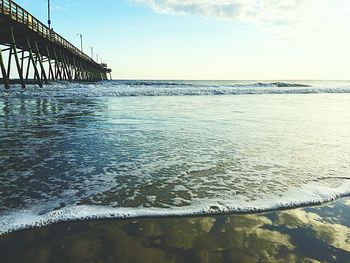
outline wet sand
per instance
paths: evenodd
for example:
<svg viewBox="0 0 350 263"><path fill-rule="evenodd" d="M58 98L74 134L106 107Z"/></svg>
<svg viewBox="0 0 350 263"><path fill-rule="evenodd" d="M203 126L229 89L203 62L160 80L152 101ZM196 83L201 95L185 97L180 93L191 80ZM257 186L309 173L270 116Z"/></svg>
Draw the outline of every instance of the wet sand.
<svg viewBox="0 0 350 263"><path fill-rule="evenodd" d="M62 223L43 228L16 232L0 237L0 262L128 262L132 263L143 262L211 262L313 262L350 262L350 198L344 198L337 201L320 206L256 214L236 215L238 214L200 217L166 218L155 218L120 220L113 220Z"/></svg>

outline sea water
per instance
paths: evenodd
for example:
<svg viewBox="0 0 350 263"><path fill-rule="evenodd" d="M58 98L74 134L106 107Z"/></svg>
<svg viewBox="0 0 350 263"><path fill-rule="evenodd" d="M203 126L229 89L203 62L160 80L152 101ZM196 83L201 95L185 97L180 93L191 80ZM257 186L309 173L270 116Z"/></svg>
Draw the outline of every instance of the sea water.
<svg viewBox="0 0 350 263"><path fill-rule="evenodd" d="M32 85L25 90L15 87L0 92L0 234L19 229L65 221L100 218L118 218L148 216L173 216L238 212L253 212L316 204L332 200L350 194L350 82L341 81L122 81L110 81L97 83L52 83L41 89Z"/></svg>

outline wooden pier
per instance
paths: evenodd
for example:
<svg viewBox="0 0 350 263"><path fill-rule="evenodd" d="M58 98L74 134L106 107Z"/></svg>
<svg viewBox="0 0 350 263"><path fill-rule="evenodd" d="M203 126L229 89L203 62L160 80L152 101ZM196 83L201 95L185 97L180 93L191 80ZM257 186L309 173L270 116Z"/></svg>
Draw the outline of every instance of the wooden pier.
<svg viewBox="0 0 350 263"><path fill-rule="evenodd" d="M111 70L107 68L107 65L98 63L38 20L25 10L11 0L0 0L0 77L0 84L3 84L6 89L9 89L11 83L18 82L24 89L28 83L35 83L42 87L44 83L52 81L95 81L106 80L108 74L111 75ZM19 77L15 80L10 77L15 75Z"/></svg>

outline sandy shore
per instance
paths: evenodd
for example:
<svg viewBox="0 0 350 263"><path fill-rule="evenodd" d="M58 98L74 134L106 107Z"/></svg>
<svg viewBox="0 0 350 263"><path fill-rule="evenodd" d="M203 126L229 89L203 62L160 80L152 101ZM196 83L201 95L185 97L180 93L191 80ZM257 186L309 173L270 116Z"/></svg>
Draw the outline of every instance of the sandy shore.
<svg viewBox="0 0 350 263"><path fill-rule="evenodd" d="M48 227L17 232L0 237L0 262L153 262L265 262L350 262L350 198L344 198L335 202L320 206L257 214L198 217L168 218L151 218L145 219L92 221L71 223L62 223Z"/></svg>

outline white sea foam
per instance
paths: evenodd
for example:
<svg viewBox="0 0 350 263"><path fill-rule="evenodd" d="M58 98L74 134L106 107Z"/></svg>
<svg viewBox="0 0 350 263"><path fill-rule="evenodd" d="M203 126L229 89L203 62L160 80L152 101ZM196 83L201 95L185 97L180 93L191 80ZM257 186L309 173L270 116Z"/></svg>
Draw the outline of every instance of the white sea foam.
<svg viewBox="0 0 350 263"><path fill-rule="evenodd" d="M76 97L128 97L151 96L190 96L221 95L242 95L265 94L304 94L327 93L350 93L350 82L340 82L257 82L247 81L243 82L237 81L218 81L220 82L196 81L118 81L113 81L109 82L105 82L85 84L60 82L48 85L41 89L34 85L29 85L26 90L22 90L19 85L12 87L11 90L0 93L0 98L15 97L22 98L65 97L63 98Z"/></svg>
<svg viewBox="0 0 350 263"><path fill-rule="evenodd" d="M305 185L302 189L298 188L291 189L278 198L264 200L260 199L253 201L247 202L240 200L215 200L196 202L186 207L158 208L130 208L126 207L114 208L106 206L88 206L84 205L67 207L41 215L35 212L35 209L14 211L0 217L0 235L4 235L14 231L32 228L49 226L56 223L89 220L116 219L123 219L147 217L172 217L187 216L210 215L232 213L252 213L316 205L336 200L336 199L350 195L350 179L345 179L343 184L339 187L335 188L326 187L321 184L316 183Z"/></svg>

